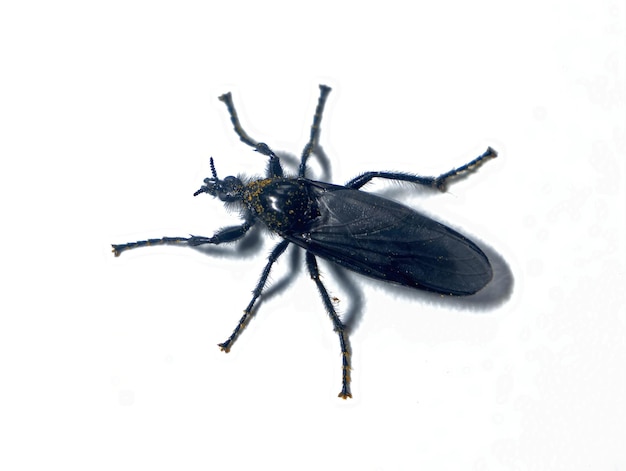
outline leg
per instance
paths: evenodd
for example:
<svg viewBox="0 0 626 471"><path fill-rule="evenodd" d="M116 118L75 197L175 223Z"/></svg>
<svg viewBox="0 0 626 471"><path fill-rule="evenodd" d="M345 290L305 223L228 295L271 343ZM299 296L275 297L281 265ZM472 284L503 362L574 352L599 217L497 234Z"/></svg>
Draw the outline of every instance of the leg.
<svg viewBox="0 0 626 471"><path fill-rule="evenodd" d="M188 238L180 237L165 237L158 239L152 239L116 245L112 245L114 253L116 257L126 250L156 245L178 245L197 246L205 244L213 244L217 245L222 243L234 241L244 236L248 230L252 227L252 223L246 222L240 226L234 226L221 229L216 234L211 237L196 236L192 236Z"/></svg>
<svg viewBox="0 0 626 471"><path fill-rule="evenodd" d="M220 101L224 102L227 107L235 131L240 138L242 142L252 147L256 147L257 142L250 137L243 129L239 121L237 113L232 100L232 96L230 92L220 96L219 99Z"/></svg>
<svg viewBox="0 0 626 471"><path fill-rule="evenodd" d="M350 351L349 340L344 326L335 310L330 297L326 289L320 279L320 275L315 256L309 252L306 252L306 261L307 267L312 278L316 284L322 298L325 307L334 325L334 330L338 333L342 356L342 389L338 396L344 399L352 397L349 386L350 380Z"/></svg>
<svg viewBox="0 0 626 471"><path fill-rule="evenodd" d="M305 146L302 154L300 167L299 168L299 177L305 177L306 167L306 163L311 153L317 145L319 138L321 121L324 108L327 97L331 90L331 88L325 85L320 85L320 94L311 129L310 138L308 142Z"/></svg>
<svg viewBox="0 0 626 471"><path fill-rule="evenodd" d="M229 92L219 97L219 100L225 103L227 108L236 133L240 138L240 140L262 154L268 156L270 160L268 168L268 177L283 176L283 171L279 159L266 143L258 143L247 134L243 129L240 123L232 98L232 94Z"/></svg>
<svg viewBox="0 0 626 471"><path fill-rule="evenodd" d="M468 163L441 175L437 177L423 177L407 173L397 172L381 172L377 171L365 173L349 181L345 186L354 189L359 189L374 178L380 178L399 181L405 181L426 186L434 187L445 192L448 180L464 174L469 171L475 171L487 158L494 158L498 155L496 151L489 147L485 152L475 159Z"/></svg>
<svg viewBox="0 0 626 471"><path fill-rule="evenodd" d="M260 296L262 292L270 272L272 266L276 261L284 252L289 244L288 240L283 240L273 249L268 258L268 262L265 267L257 284L253 292L253 296L238 324L228 339L224 342L218 345L222 351L228 352L234 342L238 337L249 321L252 315L252 310L257 300Z"/></svg>

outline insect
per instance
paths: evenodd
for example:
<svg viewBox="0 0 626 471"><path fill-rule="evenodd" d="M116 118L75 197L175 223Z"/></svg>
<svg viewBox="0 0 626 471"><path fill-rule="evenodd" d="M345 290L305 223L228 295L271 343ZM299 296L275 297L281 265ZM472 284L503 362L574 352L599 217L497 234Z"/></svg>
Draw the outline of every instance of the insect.
<svg viewBox="0 0 626 471"><path fill-rule="evenodd" d="M220 229L212 236L168 237L112 245L116 257L126 250L155 245L176 245L196 247L205 244L224 244L243 238L253 225L260 223L283 239L271 251L249 303L233 332L219 347L228 352L254 314L253 308L263 291L273 265L291 243L305 250L306 267L318 290L327 313L338 336L342 355L342 387L339 398L352 397L350 386L350 345L345 326L335 309L333 301L321 279L316 258L320 257L365 276L417 289L458 296L471 295L485 287L493 277L489 260L477 245L459 233L399 203L361 190L364 185L376 178L413 183L445 191L448 180L475 169L487 159L496 157L497 153L490 147L481 155L468 163L436 177L427 177L401 172L372 171L363 173L343 185L339 185L308 179L306 175L309 156L316 154L323 111L331 88L320 84L320 93L308 141L302 152L297 176L285 176L280 159L267 144L255 141L242 129L230 92L218 97L226 106L235 131L241 141L269 159L265 178L246 180L236 176L218 177L213 158L209 159L211 174L194 196L206 193L239 208L243 222L239 225Z"/></svg>

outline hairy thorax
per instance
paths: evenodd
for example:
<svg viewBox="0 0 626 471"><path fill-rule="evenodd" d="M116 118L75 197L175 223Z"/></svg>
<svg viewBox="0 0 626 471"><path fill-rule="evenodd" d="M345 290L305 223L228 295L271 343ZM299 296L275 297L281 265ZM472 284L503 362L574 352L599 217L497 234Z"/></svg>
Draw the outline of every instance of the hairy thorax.
<svg viewBox="0 0 626 471"><path fill-rule="evenodd" d="M253 212L268 228L280 234L295 230L319 216L319 212L314 200L309 193L303 180L299 180L280 178L268 178L248 183L243 192L243 201L247 208Z"/></svg>

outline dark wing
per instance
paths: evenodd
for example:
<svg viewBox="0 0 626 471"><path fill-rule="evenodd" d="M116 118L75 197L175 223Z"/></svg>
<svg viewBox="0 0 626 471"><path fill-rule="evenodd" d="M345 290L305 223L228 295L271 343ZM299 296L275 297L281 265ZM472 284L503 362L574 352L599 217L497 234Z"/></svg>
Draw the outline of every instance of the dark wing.
<svg viewBox="0 0 626 471"><path fill-rule="evenodd" d="M318 204L319 216L302 227L302 231L294 231L284 235L288 240L325 259L367 276L416 288L452 295L470 295L483 288L492 278L492 269L486 256L473 242L457 232L399 203L365 192L325 183L311 181L309 188L314 201Z"/></svg>

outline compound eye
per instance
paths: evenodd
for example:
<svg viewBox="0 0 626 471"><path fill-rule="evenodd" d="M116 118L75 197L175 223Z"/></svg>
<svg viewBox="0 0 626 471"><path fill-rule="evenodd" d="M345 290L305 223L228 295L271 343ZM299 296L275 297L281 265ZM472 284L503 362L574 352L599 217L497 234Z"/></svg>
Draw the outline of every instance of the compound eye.
<svg viewBox="0 0 626 471"><path fill-rule="evenodd" d="M221 183L221 190L218 195L221 201L232 201L240 198L243 185L240 179L232 176L227 176Z"/></svg>
<svg viewBox="0 0 626 471"><path fill-rule="evenodd" d="M227 176L223 181L225 186L234 186L238 184L241 184L240 180L236 177L232 176Z"/></svg>

